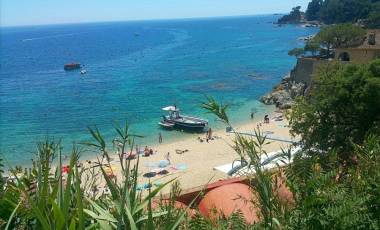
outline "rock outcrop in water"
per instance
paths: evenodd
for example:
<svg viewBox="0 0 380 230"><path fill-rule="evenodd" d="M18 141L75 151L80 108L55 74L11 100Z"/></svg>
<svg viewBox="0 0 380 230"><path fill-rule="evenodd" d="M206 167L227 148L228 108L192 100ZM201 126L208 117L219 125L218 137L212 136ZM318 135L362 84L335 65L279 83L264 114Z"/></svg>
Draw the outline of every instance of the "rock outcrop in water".
<svg viewBox="0 0 380 230"><path fill-rule="evenodd" d="M306 89L306 85L305 84L301 82L297 83L294 81L292 81L290 75L286 75L282 80L281 83L274 88L272 92L262 96L260 100L265 104L270 105L277 105L275 106L281 109L289 109L294 104L294 100L297 96L301 96L304 95Z"/></svg>

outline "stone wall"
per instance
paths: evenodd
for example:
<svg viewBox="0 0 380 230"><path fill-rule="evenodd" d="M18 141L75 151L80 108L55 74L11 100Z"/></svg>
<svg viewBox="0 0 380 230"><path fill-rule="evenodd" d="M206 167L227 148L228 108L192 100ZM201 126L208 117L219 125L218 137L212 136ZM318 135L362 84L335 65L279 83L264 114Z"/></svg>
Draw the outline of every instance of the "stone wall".
<svg viewBox="0 0 380 230"><path fill-rule="evenodd" d="M333 60L322 59L311 57L298 58L296 65L288 76L284 77L280 83L273 89L273 91L261 97L261 101L265 104L274 104L281 109L288 109L294 104L293 100L298 96L302 96L308 93L314 77L320 67L327 64ZM344 64L351 63L361 64L368 63L380 57L380 48L369 45L365 47L356 48L336 49L335 52L335 61L339 61Z"/></svg>
<svg viewBox="0 0 380 230"><path fill-rule="evenodd" d="M290 74L290 81L294 81L296 83L300 83L304 84L308 87L311 85L312 79L313 74L315 74L320 66L328 63L330 61L326 60L323 60L315 58L299 58L296 65Z"/></svg>
<svg viewBox="0 0 380 230"><path fill-rule="evenodd" d="M352 63L363 64L368 63L375 59L380 58L380 49L369 49L359 48L361 49L353 48L348 48L346 49L336 49L336 54L335 56L336 60L340 60L344 53L349 56L349 61Z"/></svg>

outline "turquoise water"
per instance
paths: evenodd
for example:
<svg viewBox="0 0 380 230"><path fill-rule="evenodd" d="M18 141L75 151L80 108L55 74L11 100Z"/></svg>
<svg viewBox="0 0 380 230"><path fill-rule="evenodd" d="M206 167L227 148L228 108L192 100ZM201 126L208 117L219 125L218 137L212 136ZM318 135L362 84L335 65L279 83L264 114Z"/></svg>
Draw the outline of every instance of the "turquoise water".
<svg viewBox="0 0 380 230"><path fill-rule="evenodd" d="M202 111L199 106L207 94L232 105L230 115L234 122L248 120L252 108L264 114L266 108L257 101L261 95L270 90L294 65L296 59L287 55L289 49L302 45L296 38L316 33L316 29L293 26L277 27L271 23L277 20L277 16L244 17L182 20L125 22L4 28L1 29L1 63L0 84L1 106L0 129L0 150L9 164L28 164L33 154L36 142L48 136L61 139L67 152L72 142L78 142L89 139L87 126L95 124L109 141L115 137L111 123L128 121L134 132L147 136L140 143L151 143L156 141L159 132L163 133L165 141L186 137L191 134L161 130L157 124L162 114L161 108L175 103L184 113L201 116L210 119L212 128L216 126L214 118ZM66 72L62 69L64 64L75 60L85 65L87 75L80 75L78 71Z"/></svg>

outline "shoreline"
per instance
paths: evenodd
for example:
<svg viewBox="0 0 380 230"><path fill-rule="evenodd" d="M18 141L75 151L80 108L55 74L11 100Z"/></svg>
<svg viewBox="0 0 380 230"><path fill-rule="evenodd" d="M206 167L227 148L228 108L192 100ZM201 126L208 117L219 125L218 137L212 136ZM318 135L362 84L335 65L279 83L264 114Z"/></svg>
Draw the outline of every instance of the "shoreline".
<svg viewBox="0 0 380 230"><path fill-rule="evenodd" d="M160 31L159 36L145 37L148 49L133 44L143 40L135 38L128 48L132 51L111 54L96 41L91 41L91 45L101 51L102 56L94 59L90 56L81 58L81 62L85 63L89 74L84 77L75 72L63 72L61 60L57 65L48 60L51 65L58 66L54 71L49 67L43 75L37 74L31 70L25 69L27 78L36 75L33 80L42 84L46 80L63 84L58 89L56 83L50 92L34 90L28 97L16 90L11 91L13 84L7 87L4 108L11 108L4 114L2 146L1 150L4 156L6 165L10 167L15 165L30 166L36 147L36 142L42 141L47 137L62 140L64 154L70 152L73 142L86 141L91 138L85 127L97 125L110 142L115 136L112 128L113 122L129 121L132 128L142 134L152 134L153 138L147 137L141 143L154 144L158 135L157 121L161 115L159 111L161 107L176 103L185 113L203 117L199 104L205 99L205 95L211 95L220 100L236 103L236 108L248 101L259 101L259 97L270 90L278 81L294 65L294 59L286 55L273 55L273 50L287 50L293 47L292 43L300 36L304 36L314 33L314 29L300 29L292 26L278 30L263 19L246 20L250 23L238 23L232 25L242 33L230 33L230 28L222 26L226 23L215 22L215 36L230 42L225 44L209 43L192 24L184 31L180 30L174 34L169 30L152 25L153 31ZM12 106L13 94L20 96L20 102L31 102L30 106ZM18 81L17 72L9 69L9 77ZM276 34L273 41L263 42L263 38ZM37 49L42 52L48 51L49 46L42 46ZM188 43L186 33L194 35ZM91 154L82 153L85 159L91 158ZM44 104L43 110L38 113L39 104ZM187 52L177 48L181 43ZM252 24L261 24L254 28L246 25ZM257 56L256 49L260 49L263 53ZM248 113L242 115L243 120L249 117ZM129 30L125 30L125 35L132 35ZM271 61L259 57L269 57ZM161 53L166 58L159 58ZM168 93L162 94L164 88ZM250 37L257 32L258 36ZM11 116L19 113L19 117ZM94 98L104 98L99 101ZM110 77L104 78L105 73ZM81 48L77 51L82 54Z"/></svg>
<svg viewBox="0 0 380 230"><path fill-rule="evenodd" d="M148 184L156 185L157 186L175 178L180 183L180 187L184 190L229 178L229 176L221 172L214 170L214 167L230 163L239 158L238 154L231 148L232 143L234 137L234 133L227 133L225 129L213 130L213 140L200 142L197 136L186 138L172 142L153 145L147 147L153 149L154 154L148 157L139 156L139 175L138 182L142 189ZM271 122L260 126L261 131L270 135L272 134L277 137L290 140L292 139L285 119L281 121L274 121L272 118L280 114L273 111L270 115ZM236 132L251 132L256 128L258 124L262 123L261 119L255 119L235 126ZM121 181L121 169L118 154L114 153L109 156L114 159L110 161L112 172L116 177L118 181ZM264 149L268 152L278 151L282 148L286 148L291 144L277 140L271 140L269 144L265 145ZM151 178L147 178L142 175L151 172L158 172L165 169L168 173L164 175L156 175ZM159 162L166 159L168 151L170 154L170 165L163 168L158 167ZM98 189L104 189L105 180L101 178ZM166 193L170 191L170 186L166 186L162 192ZM81 160L82 164L84 161L84 167L91 165L82 159ZM176 150L187 151L181 154L176 153ZM206 134L199 134L198 136L203 139ZM94 156L90 162L96 162L97 160ZM136 158L133 163L137 162Z"/></svg>
<svg viewBox="0 0 380 230"><path fill-rule="evenodd" d="M150 137L146 138L136 138L134 149L137 145L142 149L146 146L154 147L159 144L158 141L158 135L161 131L163 135L164 144L174 144L188 139L197 138L197 136L205 136L206 132L200 133L188 133L177 130L166 131L158 128L155 134L157 138ZM258 105L262 107L257 109L253 121L257 122L266 114L272 114L276 109L276 107L272 105L266 105L258 100L251 100L246 102L246 104L238 108L238 112L244 113L243 116L231 116L231 119L235 127L241 126L246 124L252 122L245 110L248 108L256 108ZM81 145L77 143L77 146L83 150L79 160L82 162L89 160L93 161L97 156L93 149L90 149L86 146ZM22 162L15 164L8 162L4 154L4 171L8 172L11 167L19 166L23 169L32 167L32 161ZM62 153L62 163L68 165L72 146L72 144L69 146L64 146ZM102 132L104 138L107 144L107 151L115 155L116 149L112 145L112 140ZM213 120L211 123L211 127L214 132L218 131L225 130L221 123ZM140 134L136 128L132 124L130 127L133 133L137 133ZM85 134L87 135L86 141L92 141L92 138L89 132ZM30 158L35 160L36 153L32 153ZM116 134L115 130L112 129L106 132ZM52 164L52 166L56 166L56 159ZM177 133L179 134L173 137L173 133ZM165 133L167 133L168 138L167 139ZM242 117L246 117L243 120ZM144 135L144 133L140 135Z"/></svg>
<svg viewBox="0 0 380 230"><path fill-rule="evenodd" d="M229 176L221 172L214 170L214 167L230 163L239 158L238 154L230 147L233 143L234 134L226 132L225 128L213 129L213 140L201 142L199 139L205 139L205 133L196 134L176 140L165 142L161 144L153 144L147 147L153 149L154 154L148 157L139 156L139 175L138 182L142 187L148 183L155 185L162 184L174 178L179 182L183 190L215 182L219 180L229 178ZM254 119L234 125L235 131L238 132L251 133L259 125L261 132L283 139L292 139L289 132L289 128L285 119L281 121L274 121L273 117L277 116L281 114L273 109L272 113L268 113L271 120L269 124L263 124L262 120L259 116ZM120 162L117 153L113 151L109 154L111 159L110 166L118 181L122 180ZM269 144L263 148L268 152L277 151L290 145L289 143L276 140L271 140ZM93 153L92 155L81 156L79 161L84 168L92 167L97 160L98 154ZM152 178L145 178L143 175L150 172L164 169L169 173L165 175L158 175ZM157 166L161 160L165 160L168 152L170 153L170 166L161 169ZM103 177L98 177L98 190L105 189L105 182ZM166 186L163 191L164 194L170 191L170 186ZM55 160L52 164L52 171L58 165ZM62 165L68 164L69 159L63 160ZM181 154L176 153L176 150L187 151ZM132 159L132 165L138 161ZM8 171L3 176L9 176Z"/></svg>

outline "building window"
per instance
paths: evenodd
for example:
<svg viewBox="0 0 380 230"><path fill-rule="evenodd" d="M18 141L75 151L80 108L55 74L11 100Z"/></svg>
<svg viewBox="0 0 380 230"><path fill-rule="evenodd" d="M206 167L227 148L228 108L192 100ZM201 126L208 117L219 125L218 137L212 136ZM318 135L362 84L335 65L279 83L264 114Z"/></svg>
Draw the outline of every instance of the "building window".
<svg viewBox="0 0 380 230"><path fill-rule="evenodd" d="M339 59L341 61L350 61L350 57L348 53L346 52L342 52L341 54L340 52Z"/></svg>

